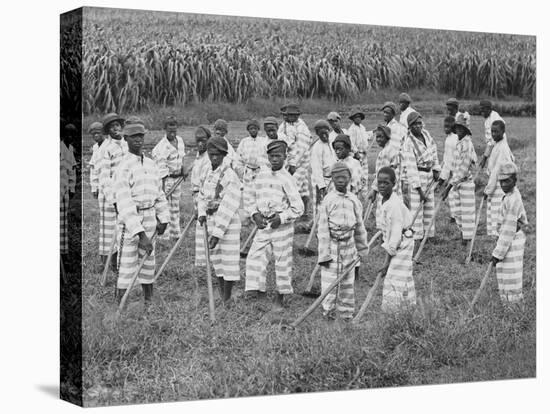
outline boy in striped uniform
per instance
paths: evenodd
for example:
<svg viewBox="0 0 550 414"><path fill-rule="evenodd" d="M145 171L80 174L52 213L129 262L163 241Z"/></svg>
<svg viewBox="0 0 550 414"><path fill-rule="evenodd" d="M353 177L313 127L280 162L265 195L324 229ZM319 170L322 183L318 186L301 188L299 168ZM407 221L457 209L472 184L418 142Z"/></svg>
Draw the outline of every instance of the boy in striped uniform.
<svg viewBox="0 0 550 414"><path fill-rule="evenodd" d="M417 111L410 106L412 100L408 93L401 93L398 100L400 109L400 116L399 121L404 127L408 129L408 118L409 114Z"/></svg>
<svg viewBox="0 0 550 414"><path fill-rule="evenodd" d="M484 119L484 134L486 143L486 147L480 163L480 168L484 168L487 161L495 144L495 142L492 136L492 126L494 122L498 120L505 124L504 120L501 117L498 113L492 109L492 102L488 100L480 100L480 112ZM503 135L505 142L506 140L506 134Z"/></svg>
<svg viewBox="0 0 550 414"><path fill-rule="evenodd" d="M128 146L125 140L122 139L122 130L124 123L124 119L120 117L115 113L108 113L102 120L104 134L110 136L102 146L100 161L99 184L99 189L98 200L100 204L100 239L99 250L104 262L106 261L113 238L116 237L117 213L113 179L115 171L123 157L128 152ZM115 249L112 262L113 269L116 268L117 259L117 255L116 251L118 247L115 242Z"/></svg>
<svg viewBox="0 0 550 414"><path fill-rule="evenodd" d="M99 151L102 145L105 141L105 138L102 132L103 126L101 122L93 122L88 129L88 133L91 135L95 142L92 148L92 155L88 164L90 167L90 183L92 195L96 200L98 197L99 175L99 167L100 169L99 160L100 155Z"/></svg>
<svg viewBox="0 0 550 414"><path fill-rule="evenodd" d="M516 186L517 178L517 166L513 163L504 163L499 166L498 178L501 187L505 194L502 200L501 211L501 219L499 223L499 236L491 259L496 268L498 286L500 297L503 303L516 303L523 299L522 287L523 265L523 257L526 238L522 228L528 223L521 195Z"/></svg>
<svg viewBox="0 0 550 414"><path fill-rule="evenodd" d="M449 98L446 102L447 115L453 117L456 121L460 115L461 116L465 119L468 124L470 123L470 114L466 111L459 111L459 101L455 98Z"/></svg>
<svg viewBox="0 0 550 414"><path fill-rule="evenodd" d="M327 116L327 120L330 124L331 130L329 134L329 144L331 145L338 134L347 134L347 131L341 127L341 117L338 113L333 111L334 112L330 112Z"/></svg>
<svg viewBox="0 0 550 414"><path fill-rule="evenodd" d="M175 116L168 116L164 123L165 135L155 146L152 151L152 156L159 170L162 180L163 191L166 193L171 190L178 179L184 175L184 168L183 164L185 153L185 146L182 138L177 135L178 124ZM181 232L180 223L180 212L181 184L173 192L168 199L170 214L170 223L164 239L171 238L176 241L180 236Z"/></svg>
<svg viewBox="0 0 550 414"><path fill-rule="evenodd" d="M195 131L195 140L197 147L197 152L191 175L191 184L195 215L197 215L198 209L198 196L208 169L209 169L211 164L207 151L207 142L211 135L210 130L204 126L199 126ZM203 233L204 229L197 221L196 225L195 238L195 266L206 266L204 239Z"/></svg>
<svg viewBox="0 0 550 414"><path fill-rule="evenodd" d="M337 160L345 163L351 171L351 178L349 184L349 190L357 196L362 188L361 185L362 171L360 162L351 155L351 141L349 136L344 134L339 134L334 140L332 144Z"/></svg>
<svg viewBox="0 0 550 414"><path fill-rule="evenodd" d="M150 254L146 260L138 276L137 280L142 286L145 304L150 304L153 294L153 282L155 266L154 244L151 240L155 229L160 236L164 233L170 218L168 204L162 186L162 181L157 167L154 161L144 156L142 152L144 138L146 131L142 124L125 125L123 133L128 146L128 151L120 162L114 174L113 181L113 188L121 225L121 243L119 254L120 261L117 285L117 297L119 301L129 287L132 278L141 260L146 254Z"/></svg>
<svg viewBox="0 0 550 414"><path fill-rule="evenodd" d="M304 205L304 213L302 219L308 221L310 193L310 151L311 135L309 129L303 120L299 118L301 112L297 104L290 103L282 108L284 121L279 127L278 133L284 136L288 145L288 153L287 160L288 170L290 174L294 178Z"/></svg>
<svg viewBox="0 0 550 414"><path fill-rule="evenodd" d="M366 257L367 235L362 217L362 206L358 198L352 193L348 191L348 185L351 178L351 172L347 165L341 161L335 163L332 168L332 174L335 190L327 194L320 207L320 214L318 230L319 250L318 262L321 267L321 288L324 292L338 276L342 270L350 265L358 256L358 250L362 250L360 254ZM335 289L326 296L322 303L323 315L332 319L336 302L336 309L344 320L351 320L355 309L354 282L355 278L353 272L349 272Z"/></svg>
<svg viewBox="0 0 550 414"><path fill-rule="evenodd" d="M224 162L232 168L235 169L237 166L237 155L235 150L231 144L227 137L228 129L228 122L222 119L215 120L213 127L213 131L215 136L223 138L226 141L228 149L228 155L224 158Z"/></svg>
<svg viewBox="0 0 550 414"><path fill-rule="evenodd" d="M422 240L425 232L433 217L435 205L435 201L434 186L426 193L428 185L432 178L436 181L438 181L440 169L437 152L437 146L435 142L426 129L424 129L421 115L416 112L411 112L408 116L407 120L409 128L409 132L405 140L403 150L404 160L409 187L410 199L410 210L414 212L424 203L413 225L414 237L415 240ZM427 237L435 237L435 225L433 225Z"/></svg>
<svg viewBox="0 0 550 414"><path fill-rule="evenodd" d="M455 215L455 220L462 234L462 245L466 245L473 237L475 224L475 186L472 173L475 167L477 160L477 156L471 138L471 132L466 119L461 113L453 126L453 131L457 136L458 141L454 152L451 167L451 177L449 183L452 187L449 193L450 204L456 206ZM444 179L440 177L440 183Z"/></svg>
<svg viewBox="0 0 550 414"><path fill-rule="evenodd" d="M398 171L399 153L397 149L390 144L391 136L391 131L389 127L383 125L379 125L375 131L377 144L382 148L377 157L375 170L376 174L382 167L390 167ZM382 218L381 214L382 206L382 197L378 195L377 180L374 180L371 190L368 196L369 200L373 203L377 200L376 209L376 228L380 229L382 225ZM393 191L399 196L399 187L397 184ZM399 178L396 178L396 183L400 182Z"/></svg>
<svg viewBox="0 0 550 414"><path fill-rule="evenodd" d="M332 147L329 141L329 132L330 126L328 122L324 120L318 120L314 126L315 132L319 138L312 147L311 152L311 163L312 173L311 177L314 199L315 210L326 195L331 179L331 171L332 167L336 161L336 156Z"/></svg>
<svg viewBox="0 0 550 414"><path fill-rule="evenodd" d="M484 191L484 197L487 201L487 234L490 236L498 236L497 225L500 219L501 207L501 202L504 195L498 181L498 175L501 165L508 163L513 163L515 159L508 145L507 141L504 137L505 133L505 123L501 120L496 120L491 127L491 133L494 144L490 153L487 164L487 171L489 178Z"/></svg>
<svg viewBox="0 0 550 414"><path fill-rule="evenodd" d="M382 167L377 173L377 185L382 198L382 209L381 213L382 219L383 242L382 247L386 253L384 264L379 271L384 279L382 306L382 311L394 311L403 305L416 305L416 295L414 281L412 274L412 257L414 246L410 224L412 219L411 214L400 198L393 192L396 182L395 171L390 167Z"/></svg>
<svg viewBox="0 0 550 414"><path fill-rule="evenodd" d="M248 212L258 227L258 231L250 248L246 262L246 276L245 291L251 291L250 296L257 297L259 292L266 293L266 288L267 265L272 255L275 261L276 288L275 305L276 310L282 309L284 305L284 296L293 293L292 283L293 241L295 220L303 214L304 206L295 182L289 172L283 168L287 149L287 142L280 140L274 140L268 144L267 149L270 167L262 167L253 187L245 187L252 202L248 207Z"/></svg>
<svg viewBox="0 0 550 414"><path fill-rule="evenodd" d="M198 222L202 227L206 223L209 237L207 246L211 251L210 257L217 277L220 296L225 304L229 304L234 283L240 279L239 266L239 257L241 223L238 211L240 204L241 184L236 173L223 160L228 154L228 142L222 137L214 136L207 141L207 150L211 165L206 170L206 174L198 196Z"/></svg>
<svg viewBox="0 0 550 414"><path fill-rule="evenodd" d="M279 125L278 120L274 117L266 117L263 122L264 130L266 134L266 141L265 139L266 147L266 151L265 156L267 160L267 145L271 142L278 139L282 140L286 142L287 138L282 132L278 131ZM265 164L269 167L269 163Z"/></svg>
<svg viewBox="0 0 550 414"><path fill-rule="evenodd" d="M385 122L387 127L390 128L391 134L389 145L393 147L396 151L400 152L401 150L404 139L407 134L407 129L395 119L397 112L397 106L392 102L385 102L381 110L382 110L383 118Z"/></svg>
<svg viewBox="0 0 550 414"><path fill-rule="evenodd" d="M450 115L444 118L444 131L446 135L444 146L444 153L439 182L442 183L450 179L452 171L452 165L458 140L457 135L453 132L455 123L455 117ZM450 211L450 219L451 223L456 222L456 216L459 211L457 203L459 199L450 195L446 201L448 202Z"/></svg>
<svg viewBox="0 0 550 414"><path fill-rule="evenodd" d="M260 124L256 119L248 120L246 126L249 136L241 140L237 149L237 154L236 171L242 178L243 187L252 186L261 166L268 164L266 149L267 139L258 135L260 128ZM243 202L245 210L250 201L246 197L246 192L243 193Z"/></svg>
<svg viewBox="0 0 550 414"><path fill-rule="evenodd" d="M368 160L367 153L370 146L370 143L373 138L373 134L371 131L367 131L361 123L365 118L364 112L359 109L356 109L351 111L349 118L352 122L347 131L347 135L350 137L351 145L351 150L355 158L359 160L362 171L360 188L358 196L364 197L363 190L368 189Z"/></svg>

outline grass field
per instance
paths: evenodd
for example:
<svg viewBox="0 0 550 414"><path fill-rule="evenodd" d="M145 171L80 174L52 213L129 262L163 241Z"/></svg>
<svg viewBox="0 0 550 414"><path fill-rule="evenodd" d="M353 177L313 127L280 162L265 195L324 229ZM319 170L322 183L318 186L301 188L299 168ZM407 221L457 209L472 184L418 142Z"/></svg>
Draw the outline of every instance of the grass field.
<svg viewBox="0 0 550 414"><path fill-rule="evenodd" d="M132 294L123 318L115 327L104 323L105 317L115 310L115 280L111 273L107 288L99 287L99 261L97 256L98 206L90 193L87 170L83 175L83 334L84 405L89 406L290 393L534 377L536 373L535 359L536 315L535 256L536 230L536 195L535 118L507 118L509 142L521 171L518 182L529 220L524 261L525 308L513 310L502 307L498 298L494 273L474 314L466 315L467 306L479 284L494 244L485 234L485 213L482 217L475 250L479 259L466 266L458 264L460 245L458 229L449 224L447 205L443 208L436 222L436 241L425 246L421 265L415 266L414 275L419 304L414 311L391 315L380 314L380 292L360 325L350 326L339 321L327 322L316 312L296 331L281 330L281 322L293 320L311 304L312 300L300 296L316 258L299 256L298 251L308 235L297 234L294 245L294 294L290 299L288 309L282 314L272 313L270 300L248 301L241 296L244 285L244 259L240 262L242 279L236 288L236 303L230 310L223 309L218 300L216 309L217 323L212 327L209 321L205 269L194 267L194 231L190 233L156 286L154 303L147 315L143 313L141 289ZM362 278L356 285L356 303L361 305L382 261L382 253L379 247L371 253L369 261L362 269ZM441 160L443 148L442 116L431 115L425 119L428 129L437 141ZM189 183L185 183L182 201L182 227L192 215ZM481 153L482 118L473 116L472 127L477 153ZM236 146L239 137L245 137L245 122L231 122L229 136ZM190 151L189 163L194 155L193 128L185 127L179 131ZM146 142L148 153L164 132L151 130ZM157 264L165 258L170 246L162 243L157 248ZM369 114L364 124L372 129L380 120L378 116ZM368 158L372 169L378 149L373 146ZM323 115L303 115L309 126ZM369 237L373 235L374 218L372 214L367 226ZM193 285L196 277L199 283L198 292ZM268 289L272 292L273 282L270 278Z"/></svg>

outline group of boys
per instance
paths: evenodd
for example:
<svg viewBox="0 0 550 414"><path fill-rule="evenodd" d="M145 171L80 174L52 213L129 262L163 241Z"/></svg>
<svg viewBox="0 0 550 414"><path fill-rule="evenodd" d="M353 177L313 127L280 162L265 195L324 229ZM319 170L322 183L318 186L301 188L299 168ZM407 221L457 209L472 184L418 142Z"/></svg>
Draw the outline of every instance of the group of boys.
<svg viewBox="0 0 550 414"><path fill-rule="evenodd" d="M464 245L473 238L475 218L475 194L474 173L486 164L489 181L484 192L487 203L487 232L499 238L491 259L496 266L501 298L510 302L521 300L522 265L525 236L520 228L527 222L520 194L516 187L517 168L505 137L505 124L487 101L481 101L481 112L486 119L485 136L487 147L479 167L469 128L470 114L458 111L459 103L453 98L447 101L448 115L443 122L446 133L444 163L439 165L436 142L426 129L420 114L412 108L410 95L402 93L399 97L400 115L394 102L386 102L381 109L385 122L368 132L362 124L366 114L359 109L352 109L349 118L352 123L348 130L342 129L340 115L334 111L314 124L316 139L312 137L297 104L291 103L281 108L283 123L270 116L261 124L256 120L247 121L246 129L249 135L241 140L236 152L227 138L228 124L223 120L216 121L212 132L204 125L195 130L197 152L191 174L191 184L197 220L195 240L195 266L206 266L205 249L209 249L222 300L229 306L234 282L240 279L239 247L242 220L251 221L257 228L246 262L245 290L250 298L266 295L267 262L274 258L276 292L274 304L276 309L284 308L284 297L293 292L292 277L294 226L298 220L307 221L310 208L318 218L318 263L321 267L321 286L324 291L346 267L360 256L363 262L368 251L363 211L367 204L376 202L376 228L382 231L385 260L379 273L384 279L382 308L389 310L416 303L412 259L416 241L435 236L433 223L436 187L442 188L442 198L449 198L451 218L460 228ZM150 255L138 278L147 302L151 300L154 269L154 234L162 235L168 227L171 239L179 238L179 206L181 188L166 196L178 178L187 176L183 167L185 152L183 140L177 136L177 120L171 116L165 120L165 135L152 150L153 161L142 154L146 129L139 118L125 120L115 114L107 114L101 123L93 123L88 131L98 140L90 162L92 191L100 206L100 254L104 261L115 243L114 267L118 269L118 297L124 293L141 257ZM323 302L323 313L331 319L336 311L347 321L354 313L354 282L358 272L357 268L339 283L338 293L328 295ZM367 154L374 141L381 147L376 160L374 180L369 190ZM262 124L266 136L259 135Z"/></svg>

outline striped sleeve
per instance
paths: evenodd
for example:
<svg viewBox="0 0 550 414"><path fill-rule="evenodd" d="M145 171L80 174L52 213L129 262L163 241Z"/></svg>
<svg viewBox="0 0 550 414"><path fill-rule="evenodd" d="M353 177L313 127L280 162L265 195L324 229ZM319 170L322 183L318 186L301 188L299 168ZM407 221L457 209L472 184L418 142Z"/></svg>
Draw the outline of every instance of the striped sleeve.
<svg viewBox="0 0 550 414"><path fill-rule="evenodd" d="M488 195L492 195L495 190L498 183L498 179L497 179L500 168L502 164L508 161L512 161L511 157L507 156L505 152L499 149L499 151L496 155L497 158L493 168L490 172L489 177L484 193Z"/></svg>
<svg viewBox="0 0 550 414"><path fill-rule="evenodd" d="M240 204L240 198L241 194L240 189L240 182L235 172L228 168L225 172L220 184L223 188L223 195L214 218L215 218L215 226L211 231L211 235L221 239L224 235L235 214L237 214Z"/></svg>
<svg viewBox="0 0 550 414"><path fill-rule="evenodd" d="M109 150L102 151L101 164L99 178L99 184L102 191L108 204L112 204L116 202L113 189L113 171L111 158L111 154Z"/></svg>
<svg viewBox="0 0 550 414"><path fill-rule="evenodd" d="M416 159L411 141L409 141L412 139L409 135L404 146L403 157L404 165L406 169L406 173L408 181L410 185L413 189L416 188L421 187L420 179L417 167Z"/></svg>
<svg viewBox="0 0 550 414"><path fill-rule="evenodd" d="M99 149L93 152L93 153L89 163L90 167L90 182L91 190L93 193L98 191L99 183L99 179L98 175L99 171L99 164L98 160L99 156Z"/></svg>
<svg viewBox="0 0 550 414"><path fill-rule="evenodd" d="M439 162L438 155L437 145L435 141L428 132L429 131L425 131L426 134L429 138L431 150L432 160L433 164L432 166L432 170L439 171L441 171L441 167Z"/></svg>
<svg viewBox="0 0 550 414"><path fill-rule="evenodd" d="M288 164L293 166L297 166L303 162L304 155L309 149L309 144L310 138L305 132L298 129L296 133L295 140L295 144L292 153L292 157L289 159Z"/></svg>
<svg viewBox="0 0 550 414"><path fill-rule="evenodd" d="M157 186L156 190L157 194L155 200L155 211L157 219L161 223L168 223L170 220L170 213L168 203L164 192L162 188L162 182L158 168L155 165L155 169L154 167L156 178Z"/></svg>
<svg viewBox="0 0 550 414"><path fill-rule="evenodd" d="M503 216L502 217L503 221L499 231L499 235L496 246L492 254L495 257L502 260L506 255L511 246L517 230L517 223L521 208L522 207L519 198L515 197L505 196L502 205Z"/></svg>
<svg viewBox="0 0 550 414"><path fill-rule="evenodd" d="M257 192L258 188L262 185L264 170L261 168L260 172L254 181L252 185L248 185L244 187L244 191L243 198L247 202L244 207L250 218L258 211L257 202Z"/></svg>
<svg viewBox="0 0 550 414"><path fill-rule="evenodd" d="M233 168L234 170L240 178L242 178L244 173L245 163L246 152L245 148L246 144L246 138L243 138L239 143L236 153L235 161L233 164Z"/></svg>
<svg viewBox="0 0 550 414"><path fill-rule="evenodd" d="M128 164L125 163L118 168L114 177L114 183L116 196L116 200L119 216L126 227L127 230L132 237L145 230L142 224L141 216L138 214L137 207L132 198L130 185L129 183L132 175L128 167Z"/></svg>
<svg viewBox="0 0 550 414"><path fill-rule="evenodd" d="M152 152L152 156L158 169L160 177L163 178L167 177L169 175L168 158L168 153L164 145L162 139L154 148Z"/></svg>
<svg viewBox="0 0 550 414"><path fill-rule="evenodd" d="M304 205L299 193L298 189L292 177L289 173L280 176L283 178L283 189L288 199L289 206L279 214L282 224L289 223L294 221L302 215L304 211Z"/></svg>
<svg viewBox="0 0 550 414"><path fill-rule="evenodd" d="M367 248L367 232L363 220L362 215L363 217L362 207L361 203L357 197L353 197L352 200L354 206L354 210L356 221L356 225L354 231L354 239L357 250L361 250Z"/></svg>
<svg viewBox="0 0 550 414"><path fill-rule="evenodd" d="M327 207L330 202L332 193L329 193L321 203L319 210L319 217L317 233L318 241L318 263L322 263L331 259L330 252L330 236L328 220Z"/></svg>
<svg viewBox="0 0 550 414"><path fill-rule="evenodd" d="M395 203L389 206L388 217L389 221L388 225L390 226L389 235L387 240L384 240L382 247L390 256L394 256L397 254L397 250L401 242L402 236L402 231L404 227L403 217L400 210L399 205Z"/></svg>
<svg viewBox="0 0 550 414"><path fill-rule="evenodd" d="M473 148L471 141L461 143L455 152L453 162L453 170L452 177L449 184L455 185L463 180L468 176L472 163L476 164L477 157Z"/></svg>

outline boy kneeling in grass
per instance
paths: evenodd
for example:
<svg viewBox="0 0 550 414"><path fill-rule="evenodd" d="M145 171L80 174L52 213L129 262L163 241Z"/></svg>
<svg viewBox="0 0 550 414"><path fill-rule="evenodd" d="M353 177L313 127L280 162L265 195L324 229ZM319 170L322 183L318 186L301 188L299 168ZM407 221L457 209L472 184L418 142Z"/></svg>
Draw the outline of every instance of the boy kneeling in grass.
<svg viewBox="0 0 550 414"><path fill-rule="evenodd" d="M499 224L499 234L496 246L493 251L491 259L496 268L497 279L500 297L503 303L515 303L523 300L522 285L523 259L526 237L521 228L528 223L521 195L516 186L518 169L515 164L511 162L501 165L498 174L500 185L505 194L502 200L501 209L501 220Z"/></svg>
<svg viewBox="0 0 550 414"><path fill-rule="evenodd" d="M207 150L211 165L207 170L198 198L198 222L202 227L206 222L209 236L207 248L212 250L210 256L215 273L218 278L220 295L225 304L229 302L234 282L240 280L239 266L240 254L239 256L241 223L238 211L240 204L240 182L236 174L224 161L228 153L228 143L223 137L214 136L207 141Z"/></svg>
<svg viewBox="0 0 550 414"><path fill-rule="evenodd" d="M284 305L284 296L293 293L291 281L293 253L294 222L303 214L304 206L295 181L287 169L283 168L287 152L287 145L285 141L279 140L272 140L267 147L268 158L271 168L262 167L256 178L254 185L246 187L247 196L251 203L247 206L248 212L257 226L258 230L249 251L246 262L246 276L245 291L249 291L251 297L257 297L259 292L266 293L266 285L267 265L272 255L275 261L276 286L275 309L280 311Z"/></svg>
<svg viewBox="0 0 550 414"><path fill-rule="evenodd" d="M412 275L412 257L414 246L414 242L410 228L412 216L400 197L393 192L396 181L395 171L389 167L383 167L378 171L377 180L378 191L382 197L381 221L383 234L383 242L382 247L386 252L385 262L379 272L385 277L383 289L382 311L394 311L403 304L416 305L416 297L414 281Z"/></svg>
<svg viewBox="0 0 550 414"><path fill-rule="evenodd" d="M351 178L351 172L348 166L342 162L336 162L332 168L332 179L334 183L335 190L327 194L320 207L320 214L318 230L319 250L318 262L321 266L321 287L324 292L344 269L357 258L357 250L366 249L367 245L367 236L362 217L362 207L358 198L348 190L348 185ZM338 295L336 309L344 320L352 319L355 307L354 284L354 273L350 272L336 288L337 294L334 290L327 295L322 304L323 308L323 315L329 318L333 318L336 298ZM362 250L361 255L366 256L367 250Z"/></svg>

